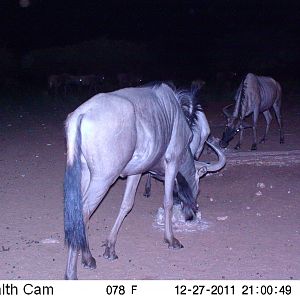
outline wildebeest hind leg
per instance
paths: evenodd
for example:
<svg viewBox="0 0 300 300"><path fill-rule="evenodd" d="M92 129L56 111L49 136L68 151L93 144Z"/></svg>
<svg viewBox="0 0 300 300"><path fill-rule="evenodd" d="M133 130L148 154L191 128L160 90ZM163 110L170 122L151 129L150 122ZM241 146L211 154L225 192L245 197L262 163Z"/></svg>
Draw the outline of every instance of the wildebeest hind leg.
<svg viewBox="0 0 300 300"><path fill-rule="evenodd" d="M169 244L169 248L174 249L178 249L183 248L183 246L174 236L173 232L171 218L172 220L173 195L174 185L176 174L176 167L174 162L168 162L167 165L165 173L165 184L164 205L164 209L165 229L164 238L167 243Z"/></svg>
<svg viewBox="0 0 300 300"><path fill-rule="evenodd" d="M132 208L134 203L135 196L138 184L141 177L141 174L136 175L128 176L126 184L126 187L123 199L119 213L114 225L107 240L104 245L105 247L105 251L103 255L104 258L111 260L117 259L118 257L115 252L115 244L117 239L117 235L121 225L124 219L129 212Z"/></svg>
<svg viewBox="0 0 300 300"><path fill-rule="evenodd" d="M115 180L111 178L106 180L93 178L92 179L84 196L83 212L86 231L87 232L89 220L92 214L98 206L103 199L106 193L110 186ZM92 269L96 269L96 261L92 255L88 244L88 248L82 251L82 264L85 268ZM86 238L88 241L87 233Z"/></svg>
<svg viewBox="0 0 300 300"><path fill-rule="evenodd" d="M260 143L264 143L266 141L266 137L268 133L271 121L272 121L272 116L269 110L267 110L263 112L266 122L266 126L265 133L261 140L260 139Z"/></svg>

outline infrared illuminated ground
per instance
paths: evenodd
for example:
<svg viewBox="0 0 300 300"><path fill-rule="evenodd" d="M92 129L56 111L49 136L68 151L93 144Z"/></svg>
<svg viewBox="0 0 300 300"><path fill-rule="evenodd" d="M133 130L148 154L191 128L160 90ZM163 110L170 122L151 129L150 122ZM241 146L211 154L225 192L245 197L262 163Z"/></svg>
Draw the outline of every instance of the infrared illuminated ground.
<svg viewBox="0 0 300 300"><path fill-rule="evenodd" d="M97 261L97 269L90 271L78 266L78 279L300 279L300 263L299 259L300 245L300 168L298 163L292 163L286 166L229 165L219 173L201 179L201 192L198 199L203 221L209 225L203 229L191 232L177 232L176 237L185 245L183 249L176 251L169 250L163 239L163 232L153 225L155 213L162 206L163 192L163 184L157 181L153 182L151 198L143 198L145 177L143 177L138 189L134 208L124 222L119 234L116 249L119 259L113 262L105 260L102 256L104 249L101 245L110 231L118 212L125 185L125 180L119 180L111 189L105 199L92 218L89 231L91 250ZM62 187L65 163L65 148L63 122L69 110L61 111L58 106L50 105L39 110L35 107L11 106L1 112L0 182L1 212L0 237L0 279L63 279L67 253L64 243L63 222L63 198ZM269 139L265 145L258 145L258 151L281 151L300 150L300 106L296 96L285 100L283 111L286 143L281 146L275 118L271 126ZM221 135L225 119L222 114L222 106L229 103L215 103L207 102L206 111L213 135L217 136ZM252 136L250 131L245 133L245 141L241 151L250 150ZM261 115L259 125L259 136L263 134L264 121ZM206 155L204 159L213 159L213 155ZM287 110L289 102L292 108ZM235 146L235 141L229 147Z"/></svg>

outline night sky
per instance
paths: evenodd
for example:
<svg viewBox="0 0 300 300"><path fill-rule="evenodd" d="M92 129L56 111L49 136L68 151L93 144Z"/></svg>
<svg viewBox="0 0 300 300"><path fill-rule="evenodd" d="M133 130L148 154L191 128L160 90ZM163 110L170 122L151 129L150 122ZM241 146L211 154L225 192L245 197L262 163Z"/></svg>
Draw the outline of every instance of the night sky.
<svg viewBox="0 0 300 300"><path fill-rule="evenodd" d="M300 48L300 6L299 1L287 1L225 0L221 1L213 0L183 1L147 1L139 0L110 1L42 0L0 0L1 21L0 32L0 44L17 53L22 54L34 49L38 49L69 45L100 38L105 38L115 40L125 40L140 43L144 43L160 49L172 59L182 56L187 56L188 64L198 59L205 63L206 59L233 60L246 60L248 55L254 56L262 53L264 59L282 59L286 68L298 68Z"/></svg>

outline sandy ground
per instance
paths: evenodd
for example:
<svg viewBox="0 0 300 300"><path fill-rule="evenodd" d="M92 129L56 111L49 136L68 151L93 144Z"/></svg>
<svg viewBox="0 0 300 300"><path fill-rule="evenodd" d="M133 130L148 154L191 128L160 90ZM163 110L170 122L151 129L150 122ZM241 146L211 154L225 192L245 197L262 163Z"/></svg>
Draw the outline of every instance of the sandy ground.
<svg viewBox="0 0 300 300"><path fill-rule="evenodd" d="M101 245L110 231L118 212L126 181L120 179L111 189L91 220L89 233L91 249L97 261L97 270L87 270L78 265L78 275L80 279L300 279L300 182L300 168L296 159L294 163L292 156L291 163L282 165L228 164L221 172L201 179L201 192L198 199L201 211L203 226L192 232L184 231L176 232L176 237L183 243L184 248L178 251L170 250L163 241L163 231L155 226L154 218L158 208L162 206L163 184L157 181L153 182L152 194L150 198L143 197L145 177L143 177L138 189L134 208L125 220L119 234L116 249L119 259L111 262L102 257L104 249ZM65 161L65 149L63 121L72 107L61 109L59 102L39 109L34 105L30 108L25 105L8 105L1 111L0 122L0 209L1 213L0 232L0 279L63 279L67 255L67 250L64 245L63 220L63 196L62 189ZM283 151L300 150L300 96L294 96L287 99L283 108L286 144L280 146L277 125L273 120L268 143L258 146L258 152L267 151ZM206 101L205 107L213 135L220 136L225 120L221 112L222 106L228 103ZM245 142L240 151L247 151L251 148L251 130L245 134ZM264 119L260 116L260 136L264 127Z"/></svg>

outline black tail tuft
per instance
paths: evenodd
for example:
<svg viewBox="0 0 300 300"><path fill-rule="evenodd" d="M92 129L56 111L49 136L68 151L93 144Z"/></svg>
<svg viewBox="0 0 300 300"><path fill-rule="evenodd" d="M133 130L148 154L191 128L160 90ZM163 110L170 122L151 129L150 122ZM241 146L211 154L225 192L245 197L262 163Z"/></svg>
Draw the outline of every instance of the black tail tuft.
<svg viewBox="0 0 300 300"><path fill-rule="evenodd" d="M179 171L177 175L178 189L178 196L179 200L182 204L182 210L184 214L187 221L192 220L194 219L196 214L198 210L197 203L192 194L192 191L188 183L183 175L182 175Z"/></svg>
<svg viewBox="0 0 300 300"><path fill-rule="evenodd" d="M78 122L76 132L76 136L74 156L73 162L72 166L67 163L65 174L64 183L64 217L65 239L65 243L71 248L84 250L88 247L87 242L84 222L83 218L83 214L81 184L81 139L80 127L82 116Z"/></svg>

